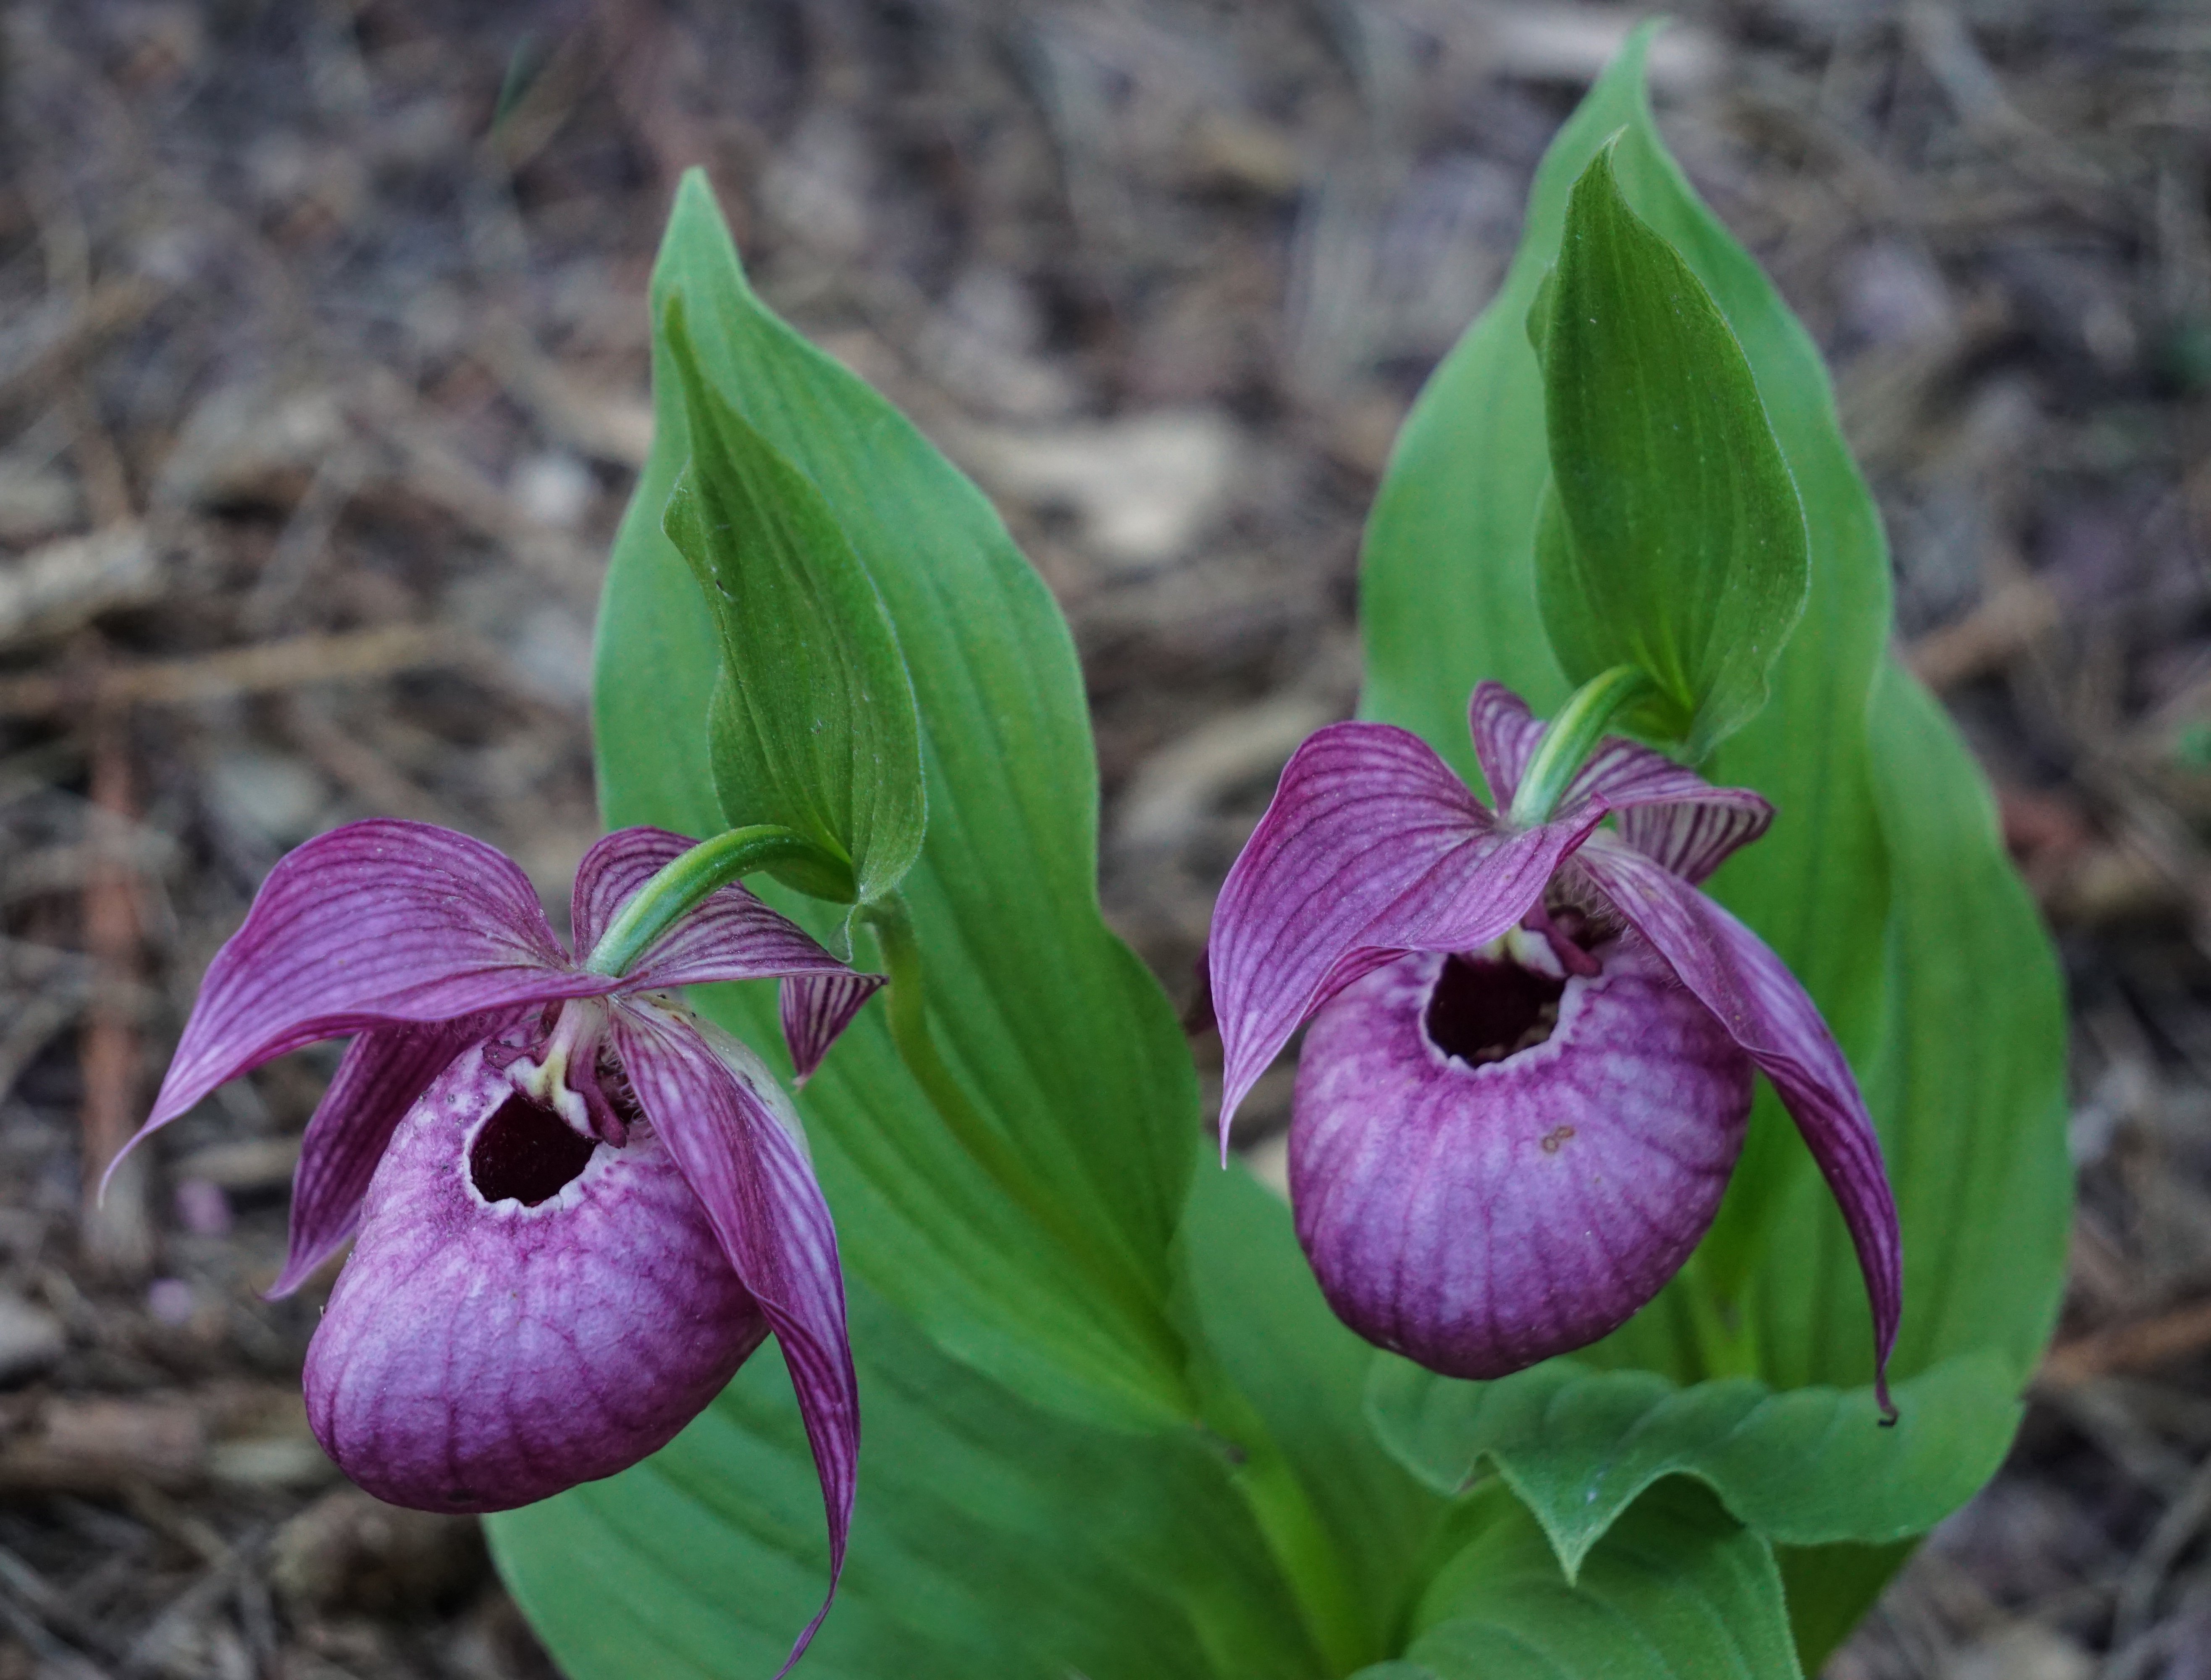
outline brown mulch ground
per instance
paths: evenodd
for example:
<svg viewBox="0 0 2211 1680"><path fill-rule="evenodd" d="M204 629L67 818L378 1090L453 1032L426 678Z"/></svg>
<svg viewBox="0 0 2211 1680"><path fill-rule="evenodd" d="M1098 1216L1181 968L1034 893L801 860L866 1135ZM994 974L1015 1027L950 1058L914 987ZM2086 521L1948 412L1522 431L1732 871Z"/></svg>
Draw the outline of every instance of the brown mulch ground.
<svg viewBox="0 0 2211 1680"><path fill-rule="evenodd" d="M1106 895L1114 920L1179 992L1219 879L1298 738L1349 709L1359 673L1351 606L1358 526L1407 402L1502 270L1534 160L1626 25L1623 10L1443 0L1062 0L439 5L431 0L18 0L0 12L0 1677L530 1677L549 1673L464 1523L389 1511L338 1483L306 1433L295 1383L315 1300L270 1304L291 1164L330 1055L305 1054L223 1090L87 1213L83 1184L139 1118L205 961L282 851L333 822L379 812L452 823L505 846L556 900L594 829L585 706L591 613L606 546L646 442L645 276L675 173L707 162L770 301L887 391L993 493L1072 619L1087 664L1106 785ZM1657 60L1663 123L1690 173L1828 348L1847 424L1890 521L1909 655L1955 708L2000 787L2015 847L2058 932L2075 992L2080 1216L2069 1318L2010 1469L1926 1549L1830 1673L1860 1680L2211 1677L2211 19L2195 3L1690 4ZM1284 1117L1279 1073L1256 1118Z"/></svg>

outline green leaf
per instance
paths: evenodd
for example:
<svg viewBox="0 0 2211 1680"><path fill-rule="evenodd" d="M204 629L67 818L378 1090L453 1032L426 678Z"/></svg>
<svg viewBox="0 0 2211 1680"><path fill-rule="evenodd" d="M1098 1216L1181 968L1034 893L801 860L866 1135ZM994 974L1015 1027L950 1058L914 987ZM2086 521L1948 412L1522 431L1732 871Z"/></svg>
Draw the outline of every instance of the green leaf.
<svg viewBox="0 0 2211 1680"><path fill-rule="evenodd" d="M1199 1137L1194 1070L1165 997L1099 919L1095 890L1096 773L1079 670L1058 612L978 493L873 392L778 323L748 288L712 200L695 176L681 188L654 282L656 308L681 292L699 366L719 396L821 494L880 593L911 670L931 810L921 858L901 887L925 959L931 1029L957 1082L1048 1192L1023 1207L957 1145L895 1054L879 1008L863 1012L800 1096L855 1299L865 1393L860 1519L933 1531L926 1489L985 1481L1020 1513L1003 1550L978 1550L975 1592L946 1593L942 1567L861 1568L871 1544L856 1531L853 1581L868 1582L863 1624L1005 1622L984 1655L945 1632L948 1671L1063 1674L1023 1653L1089 1650L1062 1632L1125 1596L1132 1616L1181 1594L1204 1608L1083 1658L1086 1673L1306 1673L1313 1660L1338 1673L1380 1653L1382 1635L1349 1592L1336 1526L1384 1560L1412 1557L1439 1505L1362 1439L1363 1353L1321 1308L1286 1224L1184 1216ZM654 517L688 447L687 415L665 356L656 372L657 446L617 543L602 616L597 722L602 793L609 822L711 823L704 743L667 720L696 714L713 681L716 637L695 585ZM742 1554L708 1526L681 1531L644 1471L500 1523L502 1555L548 1618L601 1591L575 1511L589 1506L626 1535L682 1531L723 1595L780 1580L791 1613L821 1570L796 1471L780 1473L773 1528L718 1495L724 1524L764 1537ZM708 1440L732 1471L678 1455L677 1489L751 1484L766 1444L797 1440L789 1394L748 1368L731 1392L752 1397ZM772 988L712 988L698 1001L765 1052L778 1044ZM1324 1329L1318 1346L1192 1345L1215 1322ZM578 1676L624 1674L625 1639L574 1627L567 1661ZM1235 1499L1241 1537L1208 1564L1230 1520L1206 1504L1145 1491L1157 1472ZM1050 1523L1125 1531L1127 1556L1160 1559L1155 1575L1049 1534ZM1099 1576L1068 1598L1026 1586L1030 1563ZM929 1429L883 1418L909 1392L908 1368L924 1371ZM1133 1478L1124 1514L1093 1467L1112 1440ZM764 895L818 926L833 913L764 883ZM644 1618L657 1615L651 1568L625 1575ZM873 1647L857 1672L906 1672Z"/></svg>
<svg viewBox="0 0 2211 1680"><path fill-rule="evenodd" d="M713 785L730 827L773 824L791 828L850 861L853 880L847 884L778 871L787 883L820 897L872 901L894 888L918 855L927 818L913 692L891 622L875 588L821 492L714 388L693 350L681 290L670 295L660 316L660 333L681 387L692 452L665 508L663 531L690 565L719 631L723 662L710 713Z"/></svg>
<svg viewBox="0 0 2211 1680"><path fill-rule="evenodd" d="M799 1097L848 1267L914 1318L941 1345L1045 1409L1140 1428L1193 1415L1184 1348L1169 1319L1170 1253L1195 1156L1196 1079L1167 1000L1100 919L1096 894L1096 773L1079 666L1057 609L981 494L880 397L778 320L752 294L704 179L693 173L680 188L652 283L657 317L680 294L697 370L722 402L819 493L881 600L911 676L930 810L922 854L901 887L928 966L930 1028L955 1077L1051 1194L1056 1218L1024 1212L952 1138L893 1051L879 1005L865 1010ZM664 335L655 349L656 444L616 542L601 611L595 723L602 803L609 824L654 823L694 834L719 828L700 719L717 678L717 626L684 560L660 530L660 512L692 445L683 388ZM699 1003L765 1054L780 1054L772 986L702 992ZM762 882L763 895L821 931L834 914Z"/></svg>
<svg viewBox="0 0 2211 1680"><path fill-rule="evenodd" d="M1264 1435L1300 1483L1317 1519L1314 1546L1343 1598L1342 1619L1355 1630L1361 1657L1386 1649L1422 1579L1418 1566L1445 1513L1443 1495L1457 1489L1427 1491L1384 1450L1364 1420L1369 1374L1380 1355L1335 1317L1296 1242L1287 1207L1236 1163L1226 1171L1202 1166L1194 1187L1181 1240L1196 1331L1259 1417Z"/></svg>
<svg viewBox="0 0 2211 1680"><path fill-rule="evenodd" d="M1653 1372L1598 1371L1561 1359L1488 1384L1441 1378L1398 1358L1378 1362L1369 1389L1370 1412L1380 1437L1402 1462L1440 1492L1461 1491L1491 1465L1539 1520L1570 1579L1598 1539L1640 1494L1664 1477L1691 1476L1708 1485L1735 1519L1772 1540L1797 1545L1887 1542L1923 1532L1970 1497L2002 1463L2021 1412L2009 1363L1993 1350L1955 1356L1894 1388L1900 1421L1884 1428L1870 1388L1773 1390L1752 1378L1720 1379L1683 1389Z"/></svg>
<svg viewBox="0 0 2211 1680"><path fill-rule="evenodd" d="M851 1300L865 1427L851 1550L837 1601L799 1671L809 1680L1211 1680L1227 1674L1318 1680L1325 1671L1240 1498L1226 1443L1193 1427L1137 1435L1085 1425L1032 1406L946 1356L863 1287ZM723 1395L669 1447L632 1470L488 1523L500 1570L564 1673L580 1680L767 1680L819 1604L828 1577L818 1487L782 1366L772 1346L755 1355Z"/></svg>
<svg viewBox="0 0 2211 1680"><path fill-rule="evenodd" d="M1803 979L1857 1070L1882 1137L1905 1233L1905 1313L1893 1372L1905 1380L1962 1356L1998 1355L2015 1392L2054 1321L2070 1190L2063 1142L2063 1010L2049 943L2001 847L1983 780L1945 718L1887 663L1889 568L1877 513L1844 444L1817 350L1750 258L1693 194L1660 143L1640 87L1648 31L1639 32L1557 137L1536 178L1522 247L1497 298L1438 369L1402 434L1366 535L1361 586L1369 681L1361 711L1417 730L1478 785L1463 720L1468 692L1484 676L1506 682L1545 714L1569 692L1542 631L1536 596L1536 528L1547 477L1542 377L1525 327L1547 268L1556 260L1572 184L1618 130L1614 170L1621 196L1699 276L1739 341L1802 500L1810 542L1811 588L1803 620L1772 670L1771 703L1703 768L1716 781L1757 787L1778 806L1773 830L1716 875L1709 889L1761 935ZM1833 1201L1771 1091L1760 1089L1748 1143L1714 1228L1687 1271L1620 1332L1576 1356L1584 1365L1657 1371L1685 1385L1712 1374L1754 1374L1774 1390L1864 1385L1870 1374L1870 1326L1860 1277ZM1813 1666L1902 1550L1790 1549L1791 1603ZM1944 1429L1992 1440L2016 1414L2009 1396L1984 1392Z"/></svg>
<svg viewBox="0 0 2211 1680"><path fill-rule="evenodd" d="M1578 1580L1570 1584L1561 1574L1538 1526L1498 1488L1474 1495L1484 1526L1438 1576L1421 1608L1406 1663L1365 1671L1357 1680L1399 1680L1408 1666L1442 1680L1801 1680L1778 1574L1771 1550L1756 1535L1734 1524L1703 1489L1678 1480L1662 1484L1636 1503L1590 1553Z"/></svg>
<svg viewBox="0 0 2211 1680"><path fill-rule="evenodd" d="M1683 742L1694 761L1748 721L1766 704L1768 672L1803 610L1808 581L1804 512L1740 343L1695 272L1622 199L1608 144L1585 167L1569 199L1559 260L1529 317L1541 353L1553 488L1537 525L1536 591L1553 647L1568 678L1579 684L1619 664L1642 668L1659 690L1635 715L1645 730Z"/></svg>

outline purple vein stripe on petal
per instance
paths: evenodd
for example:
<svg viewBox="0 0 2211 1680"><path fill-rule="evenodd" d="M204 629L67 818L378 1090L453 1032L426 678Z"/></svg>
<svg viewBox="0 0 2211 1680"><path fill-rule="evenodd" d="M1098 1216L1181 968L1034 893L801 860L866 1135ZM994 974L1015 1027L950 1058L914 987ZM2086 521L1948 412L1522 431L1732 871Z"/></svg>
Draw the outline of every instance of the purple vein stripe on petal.
<svg viewBox="0 0 2211 1680"><path fill-rule="evenodd" d="M1239 1101L1305 1019L1337 991L1403 949L1471 949L1509 931L1540 898L1552 874L1604 814L1601 807L1578 822L1508 834L1419 737L1391 725L1354 723L1332 725L1307 740L1286 768L1274 800L1230 874L1215 907L1208 945L1209 973L1225 1054L1222 1139Z"/></svg>
<svg viewBox="0 0 2211 1680"><path fill-rule="evenodd" d="M666 829L634 826L604 835L592 845L577 867L572 894L572 933L578 956L587 958L624 903L657 870L697 843Z"/></svg>
<svg viewBox="0 0 2211 1680"><path fill-rule="evenodd" d="M353 1235L367 1186L398 1124L419 1097L461 1051L490 1036L503 1022L500 1016L483 1014L433 1024L379 1027L365 1030L350 1044L306 1129L294 1178L287 1263L266 1297L274 1300L290 1294Z"/></svg>
<svg viewBox="0 0 2211 1680"><path fill-rule="evenodd" d="M1548 726L1543 720L1536 719L1521 696L1499 682L1487 681L1477 685L1469 701L1469 722L1478 760L1499 810L1509 807L1518 784Z"/></svg>
<svg viewBox="0 0 2211 1680"><path fill-rule="evenodd" d="M688 913L639 956L620 982L623 991L657 990L693 984L799 974L846 975L851 971L793 922L766 905L742 885L721 887ZM633 827L607 835L594 844L578 867L571 905L577 949L587 955L627 902L657 870L697 843L681 835L649 827Z"/></svg>
<svg viewBox="0 0 2211 1680"><path fill-rule="evenodd" d="M381 819L354 823L309 841L282 858L265 880L241 928L213 959L142 1137L185 1111L217 1085L279 1054L318 1040L395 1022L428 1022L534 1002L605 993L615 983L577 971L551 931L526 876L496 849L461 834L427 824Z"/></svg>
<svg viewBox="0 0 2211 1680"><path fill-rule="evenodd" d="M823 949L797 924L770 907L741 885L723 886L683 915L639 957L621 982L623 991L657 990L688 985L799 974L848 975L851 968Z"/></svg>
<svg viewBox="0 0 2211 1680"><path fill-rule="evenodd" d="M1717 786L1650 748L1608 736L1572 780L1561 799L1561 814L1572 812L1581 801L1597 798L1617 815L1622 836L1636 848L1693 883L1703 881L1735 852L1763 834L1773 818L1772 805L1752 790Z"/></svg>
<svg viewBox="0 0 2211 1680"><path fill-rule="evenodd" d="M858 1447L857 1398L835 1235L829 1211L803 1150L796 1114L778 1112L783 1099L758 1059L731 1040L718 1055L695 1026L650 1005L623 1003L612 1011L616 1046L641 1105L706 1210L731 1265L766 1317L785 1358L820 1475L829 1532L832 1580L822 1608L799 1636L784 1671L798 1659L826 1614L842 1569L856 1485Z"/></svg>
<svg viewBox="0 0 2211 1680"><path fill-rule="evenodd" d="M1875 1328L1877 1396L1884 1410L1893 1416L1887 1386L1887 1366L1901 1314L1901 1253L1898 1218L1877 1137L1850 1067L1812 1000L1784 964L1757 936L1719 906L1638 851L1600 834L1578 853L1576 866L1666 960L1689 990L1709 1008L1772 1083L1836 1198L1857 1251L1870 1301Z"/></svg>
<svg viewBox="0 0 2211 1680"><path fill-rule="evenodd" d="M886 980L882 975L845 973L788 976L782 980L779 994L782 1028L795 1070L797 1083L803 1084L863 1005Z"/></svg>

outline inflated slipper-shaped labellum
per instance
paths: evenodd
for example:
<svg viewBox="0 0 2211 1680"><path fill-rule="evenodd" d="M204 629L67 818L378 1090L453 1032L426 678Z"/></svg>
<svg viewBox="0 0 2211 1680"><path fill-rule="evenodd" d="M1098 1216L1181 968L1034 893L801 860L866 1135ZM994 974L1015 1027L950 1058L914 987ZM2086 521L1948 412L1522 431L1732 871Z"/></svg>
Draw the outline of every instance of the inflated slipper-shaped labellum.
<svg viewBox="0 0 2211 1680"><path fill-rule="evenodd" d="M355 1034L306 1131L295 1180L288 1258L273 1293L288 1294L358 1233L307 1355L309 1418L327 1452L360 1485L392 1502L446 1512L507 1509L625 1468L664 1444L704 1407L769 1333L784 1353L822 1483L834 1586L851 1518L857 1451L857 1397L834 1233L791 1102L750 1049L693 1016L670 993L687 984L778 977L793 1063L804 1077L881 981L853 972L740 886L722 886L681 915L618 977L593 973L561 948L524 874L498 851L460 834L421 823L371 820L306 843L271 870L240 930L214 958L141 1140L221 1085L284 1052L336 1034ZM576 942L587 953L639 889L692 843L663 830L632 828L599 840L578 866L572 910Z"/></svg>
<svg viewBox="0 0 2211 1680"><path fill-rule="evenodd" d="M1756 1070L1771 1080L1836 1197L1856 1246L1872 1307L1880 1401L1901 1308L1897 1216L1873 1126L1850 1068L1804 989L1758 937L1697 888L1728 855L1766 831L1772 809L1754 791L1716 787L1648 748L1607 737L1572 778L1548 821L1519 826L1485 808L1418 737L1390 725L1349 722L1322 730L1299 748L1216 903L1208 948L1209 985L1225 1051L1222 1137L1255 1080L1307 1021L1293 1108L1291 1180L1299 1235L1327 1298L1363 1336L1447 1375L1490 1379L1588 1343L1626 1320L1680 1268L1711 1223L1742 1143ZM1486 682L1474 693L1470 720L1478 757L1501 809L1509 808L1546 728L1510 690Z"/></svg>

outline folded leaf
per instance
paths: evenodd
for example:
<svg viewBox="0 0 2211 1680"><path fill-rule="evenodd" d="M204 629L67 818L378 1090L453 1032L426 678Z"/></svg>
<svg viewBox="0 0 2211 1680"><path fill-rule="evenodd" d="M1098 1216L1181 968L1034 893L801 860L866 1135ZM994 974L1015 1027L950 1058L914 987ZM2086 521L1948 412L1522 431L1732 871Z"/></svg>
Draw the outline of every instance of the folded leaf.
<svg viewBox="0 0 2211 1680"><path fill-rule="evenodd" d="M1703 1489L1677 1481L1655 1489L1635 1504L1590 1554L1578 1581L1566 1581L1535 1523L1499 1489L1475 1495L1469 1519L1483 1524L1475 1537L1439 1574L1420 1609L1406 1664L1439 1680L1801 1680L1778 1570L1771 1550L1756 1535L1734 1524ZM1366 1671L1357 1680L1398 1680L1402 1667Z"/></svg>
<svg viewBox="0 0 2211 1680"><path fill-rule="evenodd" d="M1719 1379L1682 1389L1652 1372L1595 1370L1569 1360L1554 1361L1493 1383L1469 1383L1437 1376L1404 1361L1385 1356L1377 1363L1368 1389L1369 1411L1382 1440L1403 1464L1439 1491L1459 1492L1493 1467L1539 1519L1570 1579L1610 1525L1648 1488L1665 1476L1687 1475L1706 1483L1736 1519L1773 1541L1804 1547L1845 1541L1873 1544L1923 1532L1970 1497L2002 1461L2021 1410L2010 1374L1997 1354L1959 1355L1895 1388L1899 1422L1884 1429L1871 1387L1775 1390L1751 1378Z"/></svg>
<svg viewBox="0 0 2211 1680"><path fill-rule="evenodd" d="M866 1423L850 1552L837 1604L797 1672L806 1680L970 1680L1082 1674L1093 1680L1215 1680L1223 1673L1321 1680L1324 1671L1231 1482L1234 1466L1223 1445L1194 1428L1140 1435L1083 1425L1033 1407L943 1354L864 1287L854 1287L850 1307ZM768 1680L819 1597L825 1570L819 1489L775 1349L764 1347L714 1404L662 1453L630 1471L488 1524L500 1569L564 1673L589 1680Z"/></svg>
<svg viewBox="0 0 2211 1680"><path fill-rule="evenodd" d="M1765 705L1767 674L1802 612L1808 583L1803 510L1741 344L1694 271L1621 197L1608 145L1587 165L1570 197L1557 270L1538 316L1555 517L1539 526L1536 580L1545 625L1567 677L1580 683L1621 664L1641 667L1656 682L1659 696L1638 715L1699 760Z"/></svg>
<svg viewBox="0 0 2211 1680"><path fill-rule="evenodd" d="M880 1007L863 1010L800 1097L849 1272L871 1280L945 1347L1046 1408L1147 1428L1190 1415L1182 1347L1166 1320L1170 1246L1194 1160L1196 1082L1167 1000L1100 919L1096 894L1096 772L1078 663L1057 607L982 495L878 395L773 318L750 290L702 176L680 188L653 283L657 309L680 292L696 365L721 399L819 491L884 604L911 676L930 804L926 842L901 887L928 968L930 1029L954 1076L1059 1206L1057 1223L1026 1212L954 1141L893 1049ZM664 341L656 355L656 446L615 545L601 619L595 724L602 800L609 819L702 834L719 826L703 733L672 721L704 716L720 662L718 628L687 563L660 531L660 512L691 446L683 385ZM699 993L698 1006L762 1051L782 1033L777 995L757 986ZM826 933L835 913L760 881L761 896Z"/></svg>
<svg viewBox="0 0 2211 1680"><path fill-rule="evenodd" d="M871 901L896 887L918 855L925 824L925 801L913 694L894 632L878 591L819 489L727 401L700 364L688 325L685 294L678 288L662 307L658 322L687 411L691 453L666 507L665 532L691 566L719 631L724 663L710 717L714 785L727 824L786 826L850 861L859 899ZM800 889L833 897L834 889L786 865L778 875Z"/></svg>

